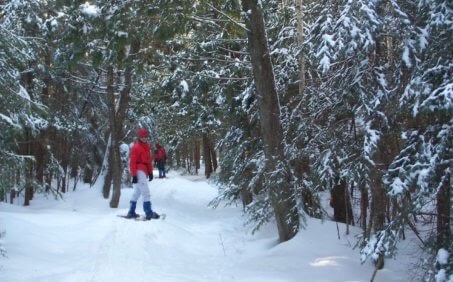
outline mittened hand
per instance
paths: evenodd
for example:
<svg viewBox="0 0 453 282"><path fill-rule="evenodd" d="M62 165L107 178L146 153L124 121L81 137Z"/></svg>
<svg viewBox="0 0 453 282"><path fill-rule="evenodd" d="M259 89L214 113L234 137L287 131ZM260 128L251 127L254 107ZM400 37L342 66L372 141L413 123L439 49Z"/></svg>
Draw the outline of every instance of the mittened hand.
<svg viewBox="0 0 453 282"><path fill-rule="evenodd" d="M150 174L148 177L149 181L152 181L153 179L153 174Z"/></svg>
<svg viewBox="0 0 453 282"><path fill-rule="evenodd" d="M132 181L133 184L139 183L138 182L137 176L133 176Z"/></svg>

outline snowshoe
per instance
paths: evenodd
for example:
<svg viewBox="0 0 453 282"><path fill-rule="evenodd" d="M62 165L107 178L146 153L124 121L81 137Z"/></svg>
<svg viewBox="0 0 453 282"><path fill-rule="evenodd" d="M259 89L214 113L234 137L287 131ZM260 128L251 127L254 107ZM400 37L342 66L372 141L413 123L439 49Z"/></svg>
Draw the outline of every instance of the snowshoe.
<svg viewBox="0 0 453 282"><path fill-rule="evenodd" d="M135 213L133 214L128 213L127 215L118 215L116 216L121 217L127 219L139 219L140 217L140 215Z"/></svg>
<svg viewBox="0 0 453 282"><path fill-rule="evenodd" d="M157 219L161 218L160 217L160 215L155 212L151 212L153 213L151 215L147 215L146 218L146 220Z"/></svg>

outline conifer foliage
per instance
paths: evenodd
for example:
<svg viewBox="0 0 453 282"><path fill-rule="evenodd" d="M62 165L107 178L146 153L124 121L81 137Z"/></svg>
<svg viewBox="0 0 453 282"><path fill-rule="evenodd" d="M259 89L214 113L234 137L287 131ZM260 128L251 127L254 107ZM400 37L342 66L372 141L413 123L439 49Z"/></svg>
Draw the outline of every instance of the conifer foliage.
<svg viewBox="0 0 453 282"><path fill-rule="evenodd" d="M211 205L242 203L248 222L256 229L274 219L278 227L280 241L289 240L301 232L305 217L327 218L328 214L322 201L324 193L345 203L336 206L345 223L356 225L364 230L357 243L364 263L369 259L376 264L376 273L385 266L385 259L397 255L398 243L410 236L416 236L425 249L424 280L449 280L453 274L453 256L440 261L437 253L453 252L451 229L452 208L453 126L453 7L449 0L387 1L372 0L280 1L233 0L197 1L69 1L62 0L42 1L0 1L0 200L16 203L18 197L28 206L35 193L51 193L57 197L68 190L70 183L104 181L103 196L111 199L110 207L117 207L122 188L130 186L127 174L127 149L138 127L148 127L154 141L167 145L170 166L198 174L202 160L206 165L205 173L219 188L219 195Z"/></svg>
<svg viewBox="0 0 453 282"><path fill-rule="evenodd" d="M452 228L444 216L451 217L451 141L452 127L451 54L446 50L452 47L446 40L451 32L452 9L446 2L421 1L416 2L387 1L333 1L327 5L311 4L310 8L318 15L311 27L307 44L309 58L313 65L317 65L317 74L321 79L320 86L311 84L307 90L314 115L312 121L320 120L319 129L324 133L317 136L328 139L313 140L321 150L321 157L313 162L323 180L329 179L329 175L342 178L360 189L363 198L371 195L369 223L364 227L363 261L370 257L375 261L377 269L384 266L384 257L394 255L408 225L418 236L417 217L425 213L435 214L437 223L437 247L451 250L451 239L446 239L450 234ZM423 245L430 245L430 236L425 234Z"/></svg>

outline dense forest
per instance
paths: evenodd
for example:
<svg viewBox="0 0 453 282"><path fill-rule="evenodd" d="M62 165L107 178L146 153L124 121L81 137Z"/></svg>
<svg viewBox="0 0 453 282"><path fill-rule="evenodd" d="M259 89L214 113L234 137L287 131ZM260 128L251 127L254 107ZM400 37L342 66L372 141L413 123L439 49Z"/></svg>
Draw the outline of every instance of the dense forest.
<svg viewBox="0 0 453 282"><path fill-rule="evenodd" d="M0 5L0 196L2 202L14 202L18 196L28 206L36 193L44 193L60 197L80 181L87 183L103 182L103 195L115 209L118 205L122 187L131 185L127 169L128 145L134 141L138 127L145 127L151 132L152 142L166 144L171 168L194 174L202 173L219 187L220 194L211 205L241 202L249 223L257 229L270 220L276 221L280 243L289 240L304 229L306 217L326 218L319 195L329 192L336 221L361 227L363 233L356 245L361 251L363 261L372 260L378 270L385 267L385 259L396 255L399 243L411 233L417 237L424 251L420 260L425 282L453 275L453 255L446 261L439 258L441 253L453 253L452 221L453 113L453 5L450 0L323 0L216 0L212 1L160 0L153 1L121 0L70 1L66 0L1 0Z"/></svg>

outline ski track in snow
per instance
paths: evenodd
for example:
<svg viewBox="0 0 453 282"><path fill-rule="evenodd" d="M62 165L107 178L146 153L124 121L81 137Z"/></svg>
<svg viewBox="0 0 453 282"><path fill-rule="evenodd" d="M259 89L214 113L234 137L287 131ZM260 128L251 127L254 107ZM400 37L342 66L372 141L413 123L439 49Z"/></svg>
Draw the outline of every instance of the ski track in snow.
<svg viewBox="0 0 453 282"><path fill-rule="evenodd" d="M123 189L120 202L120 207L106 212L102 206L95 208L84 205L83 197L71 202L71 193L66 195L67 199L56 205L55 209L41 209L32 205L29 208L38 210L33 214L25 213L21 214L11 213L12 218L16 216L18 221L24 221L23 226L40 224L41 234L27 234L25 226L23 233L10 236L23 236L24 242L31 245L35 242L42 242L42 252L46 254L46 258L35 263L35 268L26 272L20 271L20 261L15 262L14 254L8 259L18 267L12 267L13 272L17 270L16 281L48 282L50 277L52 281L74 282L87 281L97 282L130 281L176 281L227 281L234 280L234 274L229 268L234 264L227 252L234 252L236 258L241 251L236 250L240 237L245 235L243 230L238 232L228 224L228 212L240 214L237 208L229 208L214 210L207 206L215 194L214 188L205 183L200 183L200 189L213 191L207 193L203 190L197 202L185 202L185 193L197 193L194 189L183 192L170 186L184 185L185 180L176 179L172 180L154 180L150 185L152 196L153 210L167 214L166 220L137 221L120 218L115 215L126 213L132 189ZM65 249L53 250L53 240L65 240ZM62 228L68 233L64 238L56 238L52 233L60 234ZM141 198L137 205L137 212L143 214ZM80 245L81 241L86 248L77 250L70 245ZM87 193L86 197L91 197L96 194L88 190L78 193ZM99 204L108 207L108 202L101 197ZM65 223L60 220L62 211L67 214ZM187 269L184 273L172 269ZM58 265L53 272L52 264ZM230 249L228 241L232 243ZM195 197L191 194L190 199Z"/></svg>
<svg viewBox="0 0 453 282"><path fill-rule="evenodd" d="M154 196L152 200L155 211L164 211L167 215L166 220L154 220L142 222L115 217L109 230L104 238L100 240L100 246L95 255L97 260L91 274L84 278L80 277L73 281L86 281L101 282L142 280L146 278L155 281L223 281L222 276L227 274L223 271L224 265L217 265L210 262L223 261L225 265L231 264L223 251L221 234L227 232L226 238L230 238L235 234L230 234L231 230L224 230L225 222L225 214L209 208L205 205L184 202L184 195L177 195L178 191L172 189L154 181L151 185ZM132 189L124 189L122 196L126 207ZM140 199L137 206L137 213L143 213ZM184 273L171 271L175 269L184 269L188 271ZM116 265L121 265L121 269L111 269ZM167 189L162 192L158 189ZM124 214L128 210L122 210ZM198 220L193 220L194 216Z"/></svg>
<svg viewBox="0 0 453 282"><path fill-rule="evenodd" d="M31 206L25 208L15 205L1 205L0 216L1 228L6 230L4 241L9 256L0 262L0 281L11 282L132 282L136 281L179 282L229 281L242 282L350 281L367 281L373 270L372 266L360 266L357 253L350 249L350 239L342 235L342 240L337 240L335 223L311 220L310 230L315 233L300 232L295 240L278 245L275 226L271 224L252 236L248 227L244 227L241 209L237 207L220 207L216 209L209 208L208 204L216 195L216 189L203 181L195 183L180 177L161 180L157 179L150 183L153 210L167 215L165 220L138 221L121 218L116 214L126 214L133 189L123 188L118 210L109 208L109 200L103 199L98 188L78 187L77 192L68 192L63 200L56 201L41 199L32 202ZM376 281L404 281L404 274L386 269L378 275ZM142 202L139 198L136 211L143 215ZM392 260L385 264L392 266ZM400 269L398 264L393 269ZM335 277L331 281L327 277Z"/></svg>
<svg viewBox="0 0 453 282"><path fill-rule="evenodd" d="M220 267L209 263L213 256L223 256L221 245L216 243L215 238L208 238L215 236L199 232L214 227L206 227L203 223L198 226L191 226L179 227L180 221L173 225L169 218L168 221L159 220L148 222L140 222L118 218L107 236L103 240L97 254L98 258L92 272L92 277L85 281L125 281L142 280L146 277L155 281L207 281L216 280L220 276L216 273ZM179 273L172 273L173 268L186 268L187 272L182 278ZM121 265L122 269L111 269L112 265ZM206 248L200 248L201 242L205 242ZM182 237L186 241L177 240ZM179 234L173 238L172 234ZM216 244L213 247L212 242Z"/></svg>

